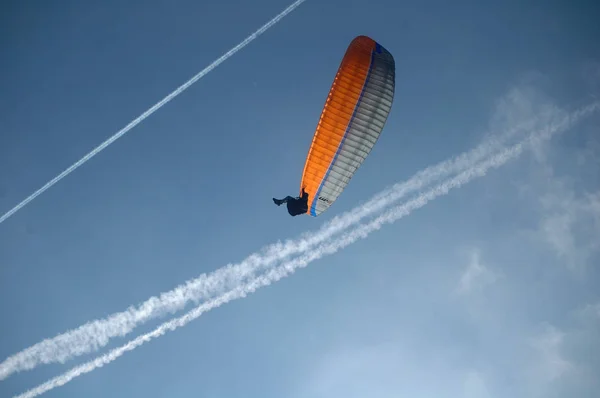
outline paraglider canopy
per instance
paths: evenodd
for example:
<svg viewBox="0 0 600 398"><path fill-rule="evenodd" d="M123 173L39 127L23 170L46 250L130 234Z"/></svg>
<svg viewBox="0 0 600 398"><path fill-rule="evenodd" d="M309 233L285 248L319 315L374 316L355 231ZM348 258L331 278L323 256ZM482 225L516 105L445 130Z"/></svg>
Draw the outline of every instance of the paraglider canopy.
<svg viewBox="0 0 600 398"><path fill-rule="evenodd" d="M342 60L328 95L308 152L301 180L300 191L305 190L308 195L307 213L316 217L330 207L346 187L348 183L370 152L377 141L385 124L392 106L395 87L395 62L393 56L383 46L366 36L358 36L350 43Z"/></svg>

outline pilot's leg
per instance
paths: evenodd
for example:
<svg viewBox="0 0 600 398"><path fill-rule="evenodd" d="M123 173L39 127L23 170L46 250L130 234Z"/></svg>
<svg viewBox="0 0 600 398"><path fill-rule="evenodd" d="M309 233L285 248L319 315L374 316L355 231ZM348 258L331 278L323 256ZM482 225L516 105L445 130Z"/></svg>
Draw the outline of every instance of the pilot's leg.
<svg viewBox="0 0 600 398"><path fill-rule="evenodd" d="M279 206L289 201L290 200L294 199L294 198L290 196L287 196L283 199L279 199L273 198L274 203Z"/></svg>

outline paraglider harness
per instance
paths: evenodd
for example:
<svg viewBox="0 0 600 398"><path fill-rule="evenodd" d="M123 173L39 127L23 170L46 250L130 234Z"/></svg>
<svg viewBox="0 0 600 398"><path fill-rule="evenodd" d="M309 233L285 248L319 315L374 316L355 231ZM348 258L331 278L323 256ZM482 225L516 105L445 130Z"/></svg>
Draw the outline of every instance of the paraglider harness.
<svg viewBox="0 0 600 398"><path fill-rule="evenodd" d="M295 216L307 213L308 209L308 201L309 195L302 187L302 196L293 198L295 197L288 196L281 200L273 198L274 203L279 206L284 203L286 203L288 212L291 216Z"/></svg>

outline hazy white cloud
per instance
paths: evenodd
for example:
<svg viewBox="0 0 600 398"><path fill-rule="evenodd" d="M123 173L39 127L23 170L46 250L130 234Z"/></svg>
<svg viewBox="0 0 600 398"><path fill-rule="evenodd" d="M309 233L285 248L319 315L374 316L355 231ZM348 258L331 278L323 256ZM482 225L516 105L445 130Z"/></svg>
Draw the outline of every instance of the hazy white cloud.
<svg viewBox="0 0 600 398"><path fill-rule="evenodd" d="M548 323L544 323L541 331L539 331L529 340L530 356L523 371L527 385L527 395L533 397L556 398L560 397L595 398L600 390L600 345L600 301L580 306L569 313L564 323L561 327Z"/></svg>
<svg viewBox="0 0 600 398"><path fill-rule="evenodd" d="M490 393L486 384L484 376L479 372L474 370L470 370L467 374L464 381L464 385L463 398L491 398L492 396Z"/></svg>
<svg viewBox="0 0 600 398"><path fill-rule="evenodd" d="M559 258L564 261L566 266L573 270L583 271L588 264L591 258L600 248L600 190L595 192L585 192L579 195L562 180L548 180L548 191L539 198L542 213L539 228L543 238L549 245Z"/></svg>
<svg viewBox="0 0 600 398"><path fill-rule="evenodd" d="M597 126L592 124L583 127L576 137L577 142L568 147L556 142L544 142L534 146L532 167L530 168L527 181L521 183L521 193L532 199L534 213L539 217L537 226L529 233L529 237L548 246L561 262L572 271L582 275L594 261L594 256L600 253L600 158L600 140Z"/></svg>
<svg viewBox="0 0 600 398"><path fill-rule="evenodd" d="M573 368L572 364L564 358L561 352L563 342L565 335L561 330L547 323L542 332L532 339L531 344L536 353L536 359L533 364L532 373L535 380L542 385L553 381L564 375Z"/></svg>
<svg viewBox="0 0 600 398"><path fill-rule="evenodd" d="M577 318L584 324L596 324L600 325L600 301L592 304L587 304L581 308L576 311Z"/></svg>
<svg viewBox="0 0 600 398"><path fill-rule="evenodd" d="M450 398L491 398L487 391L484 379L480 373L464 369L463 364L458 364L444 353L421 345L416 346L400 339L376 344L351 344L337 345L322 353L310 367L307 377L302 379L295 392L287 395L292 397L331 398L362 398L366 397L389 398L403 397L438 398L442 396Z"/></svg>
<svg viewBox="0 0 600 398"><path fill-rule="evenodd" d="M482 263L480 251L479 249L471 249L469 255L469 262L464 268L459 280L456 292L463 295L482 290L488 285L495 283L499 279L500 275L492 271L492 270Z"/></svg>
<svg viewBox="0 0 600 398"><path fill-rule="evenodd" d="M530 81L513 87L506 96L501 97L496 103L495 111L490 121L491 131L506 129L530 121L534 124L528 125L528 128L535 129L543 127L565 116L567 111L558 107L553 101L537 88L539 85L540 76L536 75L535 79L527 79L530 80L536 80L535 85Z"/></svg>
<svg viewBox="0 0 600 398"><path fill-rule="evenodd" d="M355 347L349 346L333 348L322 355L314 365L314 371L309 376L309 380L300 387L298 396L325 397L356 397L375 396L383 398L392 398L403 390L402 386L408 384L406 379L414 375L414 371L410 372L410 367L406 360L407 356L397 344L376 344L369 346Z"/></svg>

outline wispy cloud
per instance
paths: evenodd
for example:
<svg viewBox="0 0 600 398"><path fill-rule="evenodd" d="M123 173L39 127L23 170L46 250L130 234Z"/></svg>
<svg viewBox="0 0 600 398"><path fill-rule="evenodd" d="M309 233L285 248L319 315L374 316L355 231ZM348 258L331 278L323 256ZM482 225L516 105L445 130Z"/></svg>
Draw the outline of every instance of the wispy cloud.
<svg viewBox="0 0 600 398"><path fill-rule="evenodd" d="M573 367L571 363L564 358L561 352L562 345L564 337L564 333L557 328L549 324L546 324L543 331L531 341L531 345L537 354L537 359L533 367L532 372L538 383L545 384L554 381L567 373Z"/></svg>
<svg viewBox="0 0 600 398"><path fill-rule="evenodd" d="M520 367L529 386L529 396L536 397L557 397L572 396L590 398L597 396L597 392L600 387L600 377L598 373L600 366L600 348L597 343L600 339L600 301L579 306L570 312L561 326L548 322L543 322L540 329L529 340L531 355L525 365Z"/></svg>
<svg viewBox="0 0 600 398"><path fill-rule="evenodd" d="M150 332L140 336L130 342L48 381L18 396L22 397L34 397L55 388L63 385L75 378L107 364L117 359L126 352L130 351L153 339L161 336L167 332L184 326L210 309L216 308L232 300L244 297L260 288L271 284L294 273L297 269L305 267L310 263L327 255L332 254L380 229L385 224L392 223L410 214L440 196L446 195L450 190L457 188L479 177L485 176L491 169L500 167L509 161L517 157L528 147L539 140L549 139L554 135L571 127L583 114L580 109L560 122L533 133L524 140L491 156L474 166L443 182L403 204L385 211L380 216L345 233L340 237L321 244L317 248L266 272L262 275L222 295L204 303L182 316L167 322ZM598 109L600 104L594 104L594 110Z"/></svg>
<svg viewBox="0 0 600 398"><path fill-rule="evenodd" d="M461 274L457 288L457 294L466 295L484 288L488 285L498 281L499 275L491 270L482 263L479 249L472 249L470 252L470 261L465 267L463 273Z"/></svg>
<svg viewBox="0 0 600 398"><path fill-rule="evenodd" d="M600 326L600 301L596 303L589 303L585 305L581 308L576 311L578 317L583 323Z"/></svg>
<svg viewBox="0 0 600 398"><path fill-rule="evenodd" d="M588 151L591 147L598 146L599 140L588 142L585 149L578 151L570 168L581 170L585 177L579 177L577 172L568 176L560 174L560 161L564 161L566 149L554 154L547 146L537 145L535 149L537 164L537 174L528 190L536 195L538 204L537 212L540 216L538 230L538 239L546 242L559 259L571 270L580 275L584 274L588 266L592 265L594 256L600 253L600 190L597 183L600 174L597 169L593 169L594 165L600 164L600 157L597 153ZM557 159L558 166L554 164L553 159ZM590 186L588 178L593 181Z"/></svg>
<svg viewBox="0 0 600 398"><path fill-rule="evenodd" d="M491 398L492 396L490 393L486 384L484 376L479 371L471 370L465 375L464 385L463 398Z"/></svg>
<svg viewBox="0 0 600 398"><path fill-rule="evenodd" d="M572 270L583 270L594 253L600 249L600 213L597 208L600 200L600 191L592 193L587 193L579 197L575 197L572 192L566 191L561 192L555 191L554 193L545 195L541 200L543 208L546 213L541 222L540 229L548 243L554 251L566 264Z"/></svg>

